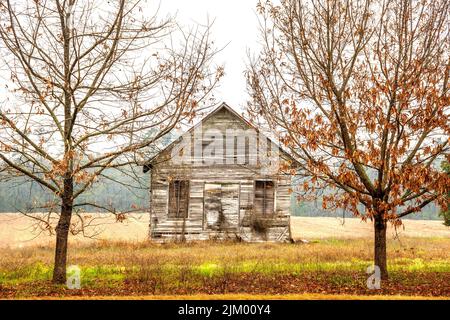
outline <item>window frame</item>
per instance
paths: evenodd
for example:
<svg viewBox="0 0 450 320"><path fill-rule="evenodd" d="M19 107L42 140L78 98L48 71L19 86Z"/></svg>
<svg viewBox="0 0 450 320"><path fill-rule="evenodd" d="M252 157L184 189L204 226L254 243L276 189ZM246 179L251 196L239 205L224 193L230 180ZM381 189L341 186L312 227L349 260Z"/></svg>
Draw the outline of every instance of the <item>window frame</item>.
<svg viewBox="0 0 450 320"><path fill-rule="evenodd" d="M190 195L190 180L186 179L173 179L172 181L168 181L167 190L167 218L171 220L181 220L188 219L189 217L190 209L189 211ZM179 216L179 214L174 216L172 214L171 216L170 202L171 196L170 192L171 188L170 189L171 184L175 184L175 182L186 182L187 184L187 189L186 196L187 194L186 203L186 207L185 216ZM181 194L180 190L178 193ZM179 210L177 210L178 212L179 213Z"/></svg>
<svg viewBox="0 0 450 320"><path fill-rule="evenodd" d="M275 180L271 179L255 179L253 185L254 188L253 193L253 206L254 210L253 210L255 215L264 218L271 218L275 216L276 212L276 206L277 184ZM266 207L264 204L263 210L263 212L261 213L256 212L255 200L256 200L257 183L259 183L260 182L266 183L270 181L273 185L273 205L272 212L270 213L266 213ZM266 188L264 188L264 195L266 192ZM263 202L264 203L264 199Z"/></svg>

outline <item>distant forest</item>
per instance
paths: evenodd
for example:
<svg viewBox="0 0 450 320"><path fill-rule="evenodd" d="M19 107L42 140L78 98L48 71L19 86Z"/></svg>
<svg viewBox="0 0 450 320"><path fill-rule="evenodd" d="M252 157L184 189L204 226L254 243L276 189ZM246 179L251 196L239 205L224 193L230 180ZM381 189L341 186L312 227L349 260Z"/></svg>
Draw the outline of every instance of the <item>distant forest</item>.
<svg viewBox="0 0 450 320"><path fill-rule="evenodd" d="M321 217L341 217L350 218L353 216L351 212L346 212L341 210L337 211L326 211L322 209L322 204L320 200L313 202L299 202L292 198L292 215L296 216ZM422 211L418 213L409 215L402 219L425 220L444 220L440 215L439 217L440 208L433 203L431 203L422 209Z"/></svg>
<svg viewBox="0 0 450 320"><path fill-rule="evenodd" d="M79 198L77 202L87 202L115 209L118 211L129 211L138 208L144 208L148 207L148 175L142 173L142 168L137 168L141 174L138 184L134 178L123 175L119 172L111 172L107 175L116 181L104 178L100 178L93 186L93 187ZM39 208L45 203L52 200L52 195L46 190L36 183L24 178L16 178L6 181L0 181L0 212L41 211ZM84 211L91 212L99 211L98 208L83 207Z"/></svg>
<svg viewBox="0 0 450 320"><path fill-rule="evenodd" d="M134 168L134 177L133 179L118 172L112 172L108 175L122 184L102 178L78 201L87 202L92 202L110 208L114 208L118 211L129 211L137 209L147 210L149 202L149 175L142 173L142 168ZM12 180L0 182L0 212L15 212L31 210L52 199L49 193L36 184L22 178L17 178ZM313 202L299 202L292 196L293 216L316 216L349 217L353 216L350 212L336 211L337 212L323 210L320 200ZM431 203L423 209L422 212L408 216L408 219L441 220L439 216L439 207ZM88 212L98 211L97 208L84 207L83 209ZM140 183L136 183L136 177ZM39 211L38 208L33 211Z"/></svg>

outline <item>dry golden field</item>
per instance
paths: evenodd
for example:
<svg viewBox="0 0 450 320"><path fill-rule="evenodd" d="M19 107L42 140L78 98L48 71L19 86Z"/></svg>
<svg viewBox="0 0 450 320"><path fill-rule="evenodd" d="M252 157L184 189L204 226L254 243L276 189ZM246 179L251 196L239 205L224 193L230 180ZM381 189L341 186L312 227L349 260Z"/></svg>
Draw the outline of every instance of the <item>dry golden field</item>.
<svg viewBox="0 0 450 320"><path fill-rule="evenodd" d="M364 222L357 218L352 218L312 217L292 217L291 224L292 236L296 239L300 238L309 240L314 239L347 239L372 238L373 234L373 228L371 222ZM400 237L419 238L437 237L450 238L450 228L443 225L442 221L430 220L407 220L405 219L402 226L398 229L388 228L388 233L390 238Z"/></svg>
<svg viewBox="0 0 450 320"><path fill-rule="evenodd" d="M281 299L317 299L324 298L361 299L368 295L377 298L389 296L396 299L403 297L417 297L450 298L450 263L449 238L411 238L405 237L400 240L389 239L388 244L388 265L390 280L382 283L381 291L367 289L367 269L373 262L373 243L371 239L338 239L318 240L307 244L263 243L207 242L155 244L147 242L123 242L105 241L72 245L69 250L68 263L79 267L81 271L81 289L69 290L62 286L51 285L53 250L51 246L30 246L19 248L0 248L0 298L30 298L43 297L88 299L94 297L134 297L138 299L147 299L161 297L195 296L202 297L214 295L219 299L221 295L243 299L260 297L267 299L277 296Z"/></svg>
<svg viewBox="0 0 450 320"><path fill-rule="evenodd" d="M364 222L356 218L308 217L291 217L291 230L293 238L310 240L325 239L349 239L372 238L372 225L368 222ZM53 244L53 238L47 234L34 232L32 227L33 223L31 219L20 214L11 213L7 214L0 214L0 247L18 247ZM114 217L95 214L99 216L99 226L95 229L102 232L95 238L101 240L138 242L146 240L148 229L148 214L133 214L125 221L120 223L115 222ZM388 231L391 238L397 237L424 238L430 237L437 238L450 238L450 228L444 226L441 221L419 220L404 220L404 224L398 231L391 228ZM70 237L73 243L89 244L95 241L80 235Z"/></svg>
<svg viewBox="0 0 450 320"><path fill-rule="evenodd" d="M100 227L103 231L96 240L72 236L68 257L68 265L77 265L81 270L82 289L78 290L68 290L64 287L55 287L50 282L52 271L54 238L44 234L36 236L30 228L30 219L16 214L0 214L0 298L37 298L41 297L89 299L93 297L110 298L156 299L218 297L237 299L316 299L413 298L450 298L450 230L439 221L405 220L402 230L389 230L388 249L388 267L391 279L383 284L381 290L368 290L366 284L367 277L366 270L373 262L373 245L371 224L354 219L292 217L292 231L294 238L310 240L308 243L267 243L205 242L156 244L146 241L148 224L147 215L135 215L123 223L117 223L110 217L105 217Z"/></svg>

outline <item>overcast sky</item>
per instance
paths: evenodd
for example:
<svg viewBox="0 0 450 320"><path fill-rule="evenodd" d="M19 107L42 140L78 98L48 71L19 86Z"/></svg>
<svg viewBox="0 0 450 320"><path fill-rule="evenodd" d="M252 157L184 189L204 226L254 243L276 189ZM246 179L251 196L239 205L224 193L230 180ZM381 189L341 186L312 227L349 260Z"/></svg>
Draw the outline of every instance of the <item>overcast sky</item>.
<svg viewBox="0 0 450 320"><path fill-rule="evenodd" d="M235 109L242 110L247 101L246 86L244 74L248 48L253 52L257 51L258 27L258 19L256 13L257 0L161 0L158 16L162 19L168 15L176 16L178 23L187 28L196 24L206 24L208 20L214 20L212 31L212 37L217 47L225 49L216 56L216 64L225 66L225 76L221 79L220 87L215 90L216 102L226 102ZM153 11L158 4L156 0L147 0L148 9ZM4 95L6 91L3 84L0 88L0 95Z"/></svg>
<svg viewBox="0 0 450 320"><path fill-rule="evenodd" d="M161 5L160 12L162 17L168 14L176 14L178 22L184 25L192 25L196 23L200 23L205 24L208 18L211 20L215 19L212 35L218 47L226 46L222 52L217 57L217 63L225 65L225 75L222 79L220 87L216 92L216 98L218 102L225 101L232 107L236 109L242 109L246 102L247 98L245 88L244 72L247 55L247 48L253 51L257 48L258 30L258 22L256 12L256 8L257 0L168 0L161 0Z"/></svg>

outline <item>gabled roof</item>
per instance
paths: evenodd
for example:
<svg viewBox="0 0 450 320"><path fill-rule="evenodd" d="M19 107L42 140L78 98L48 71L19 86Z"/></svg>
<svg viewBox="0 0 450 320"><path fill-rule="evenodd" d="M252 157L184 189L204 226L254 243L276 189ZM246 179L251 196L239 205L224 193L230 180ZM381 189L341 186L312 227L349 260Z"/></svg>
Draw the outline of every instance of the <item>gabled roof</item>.
<svg viewBox="0 0 450 320"><path fill-rule="evenodd" d="M145 173L151 169L153 161L162 153L169 149L176 144L180 142L183 136L190 133L197 128L204 122L211 118L217 113L223 109L225 109L234 115L234 116L242 121L257 132L266 138L279 148L280 151L291 159L292 161L297 162L293 157L278 144L264 134L259 132L261 131L249 121L247 120L232 108L222 101L221 105L208 114L198 122L198 123L182 134L176 139L143 164L143 172Z"/></svg>

